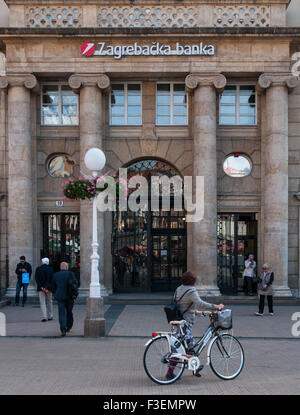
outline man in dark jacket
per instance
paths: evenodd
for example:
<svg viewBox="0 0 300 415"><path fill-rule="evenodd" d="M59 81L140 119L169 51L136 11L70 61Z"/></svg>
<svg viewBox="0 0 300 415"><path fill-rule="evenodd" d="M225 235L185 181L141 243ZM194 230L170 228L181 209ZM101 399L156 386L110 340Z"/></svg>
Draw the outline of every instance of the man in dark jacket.
<svg viewBox="0 0 300 415"><path fill-rule="evenodd" d="M29 283L27 283L23 282L23 278L22 275L28 273L29 275L29 280L31 277L32 272L32 268L31 266L26 260L25 256L21 256L20 259L20 263L18 263L16 268L17 280L16 291L15 302L15 306L19 306L20 293L22 288L23 288L23 292L22 305L24 307L26 302L27 296L27 290Z"/></svg>
<svg viewBox="0 0 300 415"><path fill-rule="evenodd" d="M43 257L41 266L37 267L35 274L35 278L37 285L37 291L39 295L40 305L42 313L42 322L47 322L47 320L53 320L53 310L52 297L53 281L53 277L54 271L49 265L49 259Z"/></svg>
<svg viewBox="0 0 300 415"><path fill-rule="evenodd" d="M68 271L68 264L65 262L61 262L60 267L61 271L54 273L53 292L58 304L59 320L61 335L64 336L70 331L73 325L73 315L72 311L74 303L74 299L70 297L69 289L72 283L77 287L78 283L76 278L73 272Z"/></svg>

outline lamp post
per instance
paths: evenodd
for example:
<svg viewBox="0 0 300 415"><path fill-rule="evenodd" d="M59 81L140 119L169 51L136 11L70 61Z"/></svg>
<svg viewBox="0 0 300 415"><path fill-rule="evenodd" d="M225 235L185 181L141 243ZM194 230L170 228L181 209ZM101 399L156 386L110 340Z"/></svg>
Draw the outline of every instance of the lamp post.
<svg viewBox="0 0 300 415"><path fill-rule="evenodd" d="M101 296L99 276L99 269L98 267L99 263L98 246L99 248L97 233L98 228L97 225L97 204L96 197L94 197L93 202L92 240L91 271L91 279L90 284L89 297L87 300L87 311L86 318L84 322L84 337L97 337L105 335L105 323L103 305L103 300ZM97 177L98 173L105 166L106 160L105 154L98 148L91 148L85 153L84 161L87 168L92 171L93 177Z"/></svg>

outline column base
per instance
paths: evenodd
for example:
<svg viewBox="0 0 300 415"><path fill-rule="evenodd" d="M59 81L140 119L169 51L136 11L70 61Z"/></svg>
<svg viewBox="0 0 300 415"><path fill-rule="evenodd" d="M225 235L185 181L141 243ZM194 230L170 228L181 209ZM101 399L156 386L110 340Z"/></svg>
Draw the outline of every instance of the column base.
<svg viewBox="0 0 300 415"><path fill-rule="evenodd" d="M287 286L275 286L275 285L273 286L274 292L274 297L292 297L293 295L290 288Z"/></svg>
<svg viewBox="0 0 300 415"><path fill-rule="evenodd" d="M89 294L90 292L89 288L79 288L79 297L83 299L86 298L86 299L89 298ZM106 297L112 293L102 285L100 287L101 297Z"/></svg>
<svg viewBox="0 0 300 415"><path fill-rule="evenodd" d="M84 337L90 337L94 338L101 337L105 336L106 326L104 316L103 298L88 298L86 304L86 308L87 312L86 317L84 323Z"/></svg>
<svg viewBox="0 0 300 415"><path fill-rule="evenodd" d="M215 297L222 296L218 287L213 285L209 286L209 285L203 285L199 286L196 286L196 288L200 297Z"/></svg>

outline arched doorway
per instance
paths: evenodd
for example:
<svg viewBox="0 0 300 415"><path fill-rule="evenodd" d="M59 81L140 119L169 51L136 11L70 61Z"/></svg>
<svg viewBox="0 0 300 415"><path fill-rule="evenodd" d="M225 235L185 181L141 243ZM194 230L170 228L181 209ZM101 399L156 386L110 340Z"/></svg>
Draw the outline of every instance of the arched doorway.
<svg viewBox="0 0 300 415"><path fill-rule="evenodd" d="M147 179L149 186L149 196L148 210L135 212L129 211L123 212L117 211L113 213L112 236L113 280L114 292L151 292L173 291L180 283L180 277L186 269L186 226L184 210L179 211L174 209L174 198L171 191L170 210L162 210L161 202L157 211L151 211L151 193L150 185L152 176L166 176L171 177L180 175L178 171L171 165L159 159L148 158L135 161L126 166L128 170L128 179L135 175L142 175Z"/></svg>

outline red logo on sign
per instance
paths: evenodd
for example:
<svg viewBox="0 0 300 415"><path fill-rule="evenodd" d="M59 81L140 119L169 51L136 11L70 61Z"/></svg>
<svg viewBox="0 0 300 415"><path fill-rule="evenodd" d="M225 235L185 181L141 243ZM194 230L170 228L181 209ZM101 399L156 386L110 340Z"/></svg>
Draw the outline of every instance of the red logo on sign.
<svg viewBox="0 0 300 415"><path fill-rule="evenodd" d="M81 46L81 51L83 55L87 56L91 56L93 55L95 51L95 47L94 43L88 42L84 42Z"/></svg>

